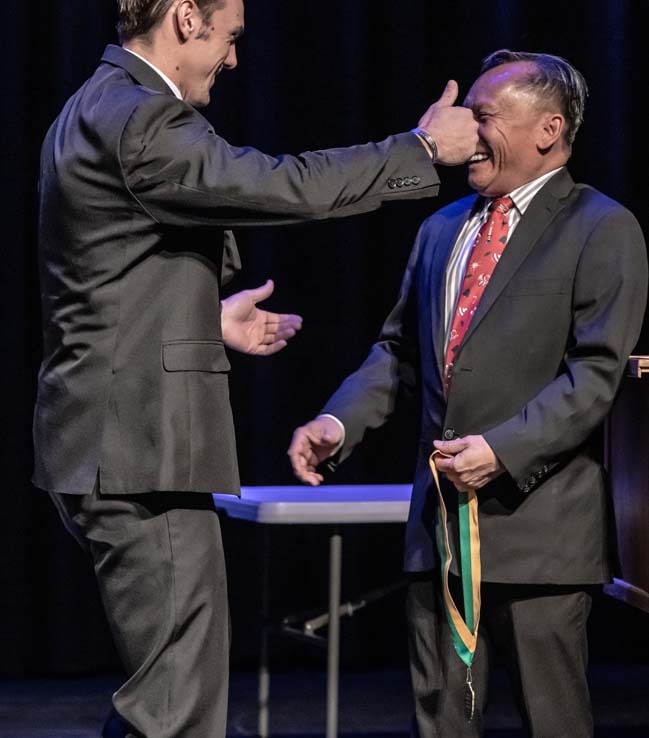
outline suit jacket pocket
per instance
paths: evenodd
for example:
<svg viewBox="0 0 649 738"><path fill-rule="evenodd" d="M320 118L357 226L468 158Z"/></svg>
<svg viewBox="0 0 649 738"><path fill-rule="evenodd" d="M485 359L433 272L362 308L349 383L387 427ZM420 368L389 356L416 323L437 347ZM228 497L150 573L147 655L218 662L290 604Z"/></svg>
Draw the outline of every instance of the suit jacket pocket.
<svg viewBox="0 0 649 738"><path fill-rule="evenodd" d="M184 371L199 371L216 373L229 372L230 364L222 341L211 341L177 340L162 343L162 361L164 369L169 372Z"/></svg>

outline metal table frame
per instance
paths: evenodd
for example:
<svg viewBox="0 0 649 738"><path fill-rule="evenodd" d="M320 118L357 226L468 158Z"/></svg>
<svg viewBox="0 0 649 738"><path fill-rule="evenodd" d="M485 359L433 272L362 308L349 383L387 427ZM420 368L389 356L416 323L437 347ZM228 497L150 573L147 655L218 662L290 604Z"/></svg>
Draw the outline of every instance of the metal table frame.
<svg viewBox="0 0 649 738"><path fill-rule="evenodd" d="M340 526L358 523L404 523L407 519L410 501L411 485L351 485L322 487L286 486L243 487L240 498L229 495L214 494L215 507L223 511L230 517L265 525L327 525L332 527L329 539L329 568L328 613L311 619L304 624L303 635L313 637L317 629L328 624L327 649L327 701L326 738L336 738L338 727L338 701L340 634L340 618L396 589L394 585L373 592L354 603L341 604L342 552L342 538ZM269 710L270 674L268 660L268 619L270 603L270 590L268 556L264 556L262 594L262 604L264 623L261 639L258 693L258 733L261 738L269 738ZM268 534L263 537L268 547Z"/></svg>

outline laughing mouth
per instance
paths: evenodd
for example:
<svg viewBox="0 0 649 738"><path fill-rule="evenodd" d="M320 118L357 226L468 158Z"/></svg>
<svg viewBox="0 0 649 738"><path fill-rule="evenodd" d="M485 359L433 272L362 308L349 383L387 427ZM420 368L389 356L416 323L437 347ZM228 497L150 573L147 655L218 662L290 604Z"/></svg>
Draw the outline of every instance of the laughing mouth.
<svg viewBox="0 0 649 738"><path fill-rule="evenodd" d="M475 163L485 161L489 159L490 158L488 154L478 152L473 155L468 159L468 163Z"/></svg>

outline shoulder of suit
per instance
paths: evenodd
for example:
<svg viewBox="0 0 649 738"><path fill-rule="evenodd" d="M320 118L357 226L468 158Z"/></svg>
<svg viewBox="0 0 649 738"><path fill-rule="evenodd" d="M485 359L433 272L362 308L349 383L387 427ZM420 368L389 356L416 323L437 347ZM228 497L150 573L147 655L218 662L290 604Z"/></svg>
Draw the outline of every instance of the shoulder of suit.
<svg viewBox="0 0 649 738"><path fill-rule="evenodd" d="M157 115L164 111L168 111L175 115L182 113L190 115L194 115L202 117L195 109L173 95L148 88L144 86L135 84L120 89L116 92L119 97L125 97L123 104L130 106L133 110L137 109L152 115Z"/></svg>
<svg viewBox="0 0 649 738"><path fill-rule="evenodd" d="M421 226L422 231L442 227L447 221L459 218L470 213L473 208L478 197L477 193L470 195L455 201L441 208L424 220Z"/></svg>
<svg viewBox="0 0 649 738"><path fill-rule="evenodd" d="M625 207L617 201L591 186L583 183L577 183L574 187L574 191L579 199L588 204L593 203L602 206L614 208L620 208Z"/></svg>
<svg viewBox="0 0 649 738"><path fill-rule="evenodd" d="M628 216L635 219L635 217L624 205L589 185L583 184L576 184L572 192L574 204L576 208L588 209L599 221L613 215L622 216Z"/></svg>
<svg viewBox="0 0 649 738"><path fill-rule="evenodd" d="M149 88L140 84L135 83L125 70L116 67L103 79L99 80L100 108L110 111L111 115L118 111L128 119L137 113L139 117L158 119L162 116L169 115L173 117L183 115L205 120L196 110L174 95Z"/></svg>

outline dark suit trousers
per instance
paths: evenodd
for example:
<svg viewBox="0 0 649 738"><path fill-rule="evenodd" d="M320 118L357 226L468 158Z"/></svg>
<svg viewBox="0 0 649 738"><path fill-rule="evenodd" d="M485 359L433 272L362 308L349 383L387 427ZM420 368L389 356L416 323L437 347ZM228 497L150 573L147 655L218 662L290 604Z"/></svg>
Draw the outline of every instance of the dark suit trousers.
<svg viewBox="0 0 649 738"><path fill-rule="evenodd" d="M68 529L92 556L104 608L128 679L113 697L113 711L104 728L103 738L224 738L226 730L229 640L226 573L219 521L210 495L187 493L158 493L121 497L100 495L96 491L89 495L51 495Z"/></svg>
<svg viewBox="0 0 649 738"><path fill-rule="evenodd" d="M525 730L532 738L592 738L593 726L587 679L587 643L586 626L591 604L590 588L483 583L481 619L477 647L472 668L474 689L476 693L476 715L470 724L464 714L466 667L455 652L450 631L442 608L440 584L430 573L412 578L408 591L408 619L411 672L415 701L414 738L475 738L483 734L483 716L487 705L489 668L492 661L502 662L507 668ZM454 577L453 590L457 590L459 582Z"/></svg>

